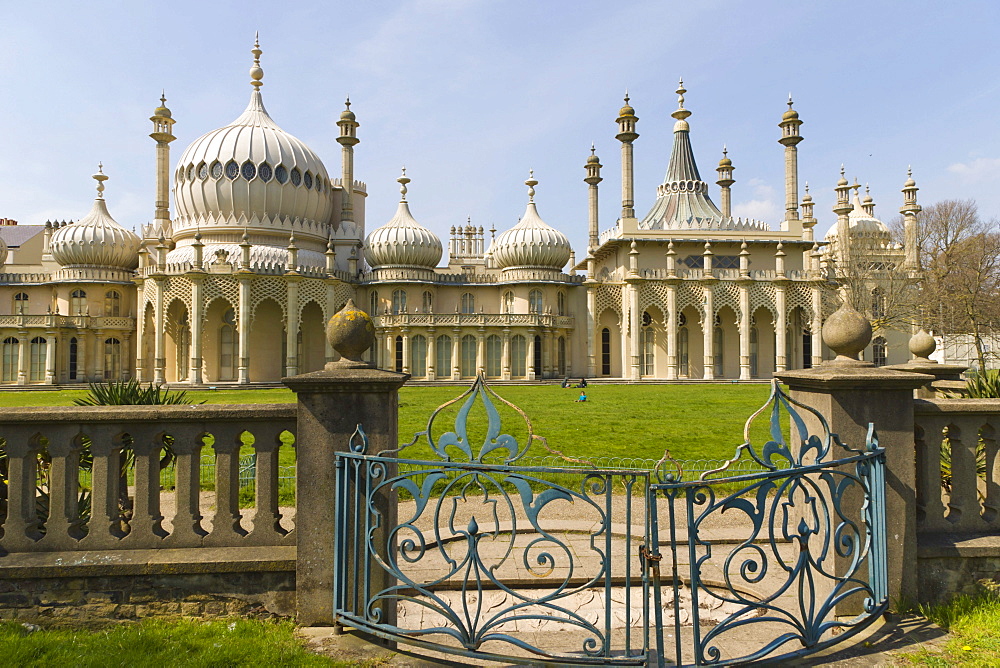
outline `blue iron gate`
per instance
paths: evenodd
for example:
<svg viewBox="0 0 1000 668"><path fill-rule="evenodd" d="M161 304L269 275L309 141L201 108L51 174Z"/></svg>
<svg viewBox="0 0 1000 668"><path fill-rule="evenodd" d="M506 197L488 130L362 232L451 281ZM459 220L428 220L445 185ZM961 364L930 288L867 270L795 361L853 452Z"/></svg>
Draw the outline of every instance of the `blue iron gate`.
<svg viewBox="0 0 1000 668"><path fill-rule="evenodd" d="M711 470L687 472L666 453L659 461L574 459L550 448L521 410L497 395L480 377L467 392L437 409L411 443L391 452L369 453L361 424L346 452L337 453L338 480L334 609L337 623L388 639L470 657L527 663L626 665L710 665L803 655L850 636L878 617L887 604L884 532L884 456L872 429L863 451L843 447L818 413L791 400L774 383L769 403L750 418L735 457ZM753 420L770 405L769 440L760 448L751 443ZM536 442L547 454L535 458L529 450ZM456 413L447 431L436 426Z"/></svg>

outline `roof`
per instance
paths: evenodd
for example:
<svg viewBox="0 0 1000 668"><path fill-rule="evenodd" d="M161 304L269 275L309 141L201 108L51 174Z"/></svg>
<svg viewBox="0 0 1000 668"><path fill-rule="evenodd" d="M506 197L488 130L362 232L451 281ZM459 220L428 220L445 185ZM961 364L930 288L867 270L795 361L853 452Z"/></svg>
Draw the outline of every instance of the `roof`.
<svg viewBox="0 0 1000 668"><path fill-rule="evenodd" d="M0 238L2 238L9 248L15 248L20 246L31 239L38 234L44 231L45 225L17 225L15 226L0 226Z"/></svg>

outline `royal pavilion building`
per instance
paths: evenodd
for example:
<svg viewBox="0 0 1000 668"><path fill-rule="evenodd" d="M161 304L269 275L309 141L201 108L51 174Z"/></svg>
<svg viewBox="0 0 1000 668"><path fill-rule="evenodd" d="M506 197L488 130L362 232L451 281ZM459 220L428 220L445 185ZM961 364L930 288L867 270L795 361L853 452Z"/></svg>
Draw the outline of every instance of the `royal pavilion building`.
<svg viewBox="0 0 1000 668"><path fill-rule="evenodd" d="M420 381L459 381L481 373L498 380L537 380L570 376L629 380L750 380L819 363L826 354L819 335L824 317L837 309L849 266L872 270L849 288L870 293L872 321L882 322L881 284L912 285L919 277L915 243L898 245L875 214L872 198L841 176L837 186L836 222L823 240L813 236L817 221L807 186L800 200L797 153L802 122L790 101L780 121L778 141L784 148L786 193L783 220L767 222L732 217L733 162L724 154L717 167L718 205L696 164L683 85L679 86L673 144L663 181L638 210L633 185L632 147L638 138L636 113L627 98L618 115L616 139L621 143L621 215L602 232L597 205L603 167L593 150L586 160L581 196L589 201L588 248L575 253L565 233L545 223L543 211L561 206L544 198L544 184L529 175L523 215L502 232L460 223L452 226L447 245L419 221L419 196L411 213L405 169L399 180L401 197L394 217L369 231L365 217L366 185L353 174L359 123L348 102L340 117L341 172L333 178L316 152L277 125L264 106L260 47L254 44L249 105L235 120L196 139L169 169L174 120L164 98L152 114L157 183L154 219L135 234L115 220L103 196L108 176L97 170L97 196L89 212L77 221L22 225L0 219L0 385L67 384L133 377L156 383L201 385L275 383L285 376L316 370L336 357L324 335L326 321L350 299L373 315L378 338L370 359L381 368L407 372ZM905 362L910 328L883 326L864 355L878 364ZM917 189L911 177L902 188L906 241L916 240Z"/></svg>

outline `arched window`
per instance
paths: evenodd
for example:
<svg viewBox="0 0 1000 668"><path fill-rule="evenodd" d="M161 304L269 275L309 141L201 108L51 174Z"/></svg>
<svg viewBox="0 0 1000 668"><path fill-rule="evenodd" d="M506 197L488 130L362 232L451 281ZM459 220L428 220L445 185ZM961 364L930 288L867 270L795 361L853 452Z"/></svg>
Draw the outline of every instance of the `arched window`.
<svg viewBox="0 0 1000 668"><path fill-rule="evenodd" d="M501 338L496 335L489 335L486 340L486 376L495 378L501 376L503 346Z"/></svg>
<svg viewBox="0 0 1000 668"><path fill-rule="evenodd" d="M436 363L435 372L438 377L452 376L452 340L450 336L446 335L437 336L435 347L436 347Z"/></svg>
<svg viewBox="0 0 1000 668"><path fill-rule="evenodd" d="M238 333L233 325L227 323L222 325L220 329L219 346L219 381L231 381L236 379L237 375L238 347Z"/></svg>
<svg viewBox="0 0 1000 668"><path fill-rule="evenodd" d="M542 291L538 289L534 289L529 292L529 313L536 314L541 314L543 307L543 300Z"/></svg>
<svg viewBox="0 0 1000 668"><path fill-rule="evenodd" d="M398 289L393 291L392 296L392 313L396 314L407 313L406 296L406 290Z"/></svg>
<svg viewBox="0 0 1000 668"><path fill-rule="evenodd" d="M566 341L565 337L560 336L557 343L558 351L557 350L558 368L558 375L563 376L567 373L566 345Z"/></svg>
<svg viewBox="0 0 1000 668"><path fill-rule="evenodd" d="M122 367L122 346L120 341L116 338L109 338L105 340L104 378L116 380L120 378Z"/></svg>
<svg viewBox="0 0 1000 668"><path fill-rule="evenodd" d="M750 373L751 377L757 377L759 372L758 369L759 343L759 335L757 327L751 327L749 334L750 357L749 361L750 365Z"/></svg>
<svg viewBox="0 0 1000 668"><path fill-rule="evenodd" d="M646 376L651 376L655 374L655 330L650 326L646 326L641 329L640 336L641 336L640 347L641 357L640 362L640 374ZM644 317L649 316L645 312Z"/></svg>
<svg viewBox="0 0 1000 668"><path fill-rule="evenodd" d="M394 341L395 349L395 371L398 373L402 373L404 366L404 349L402 336L396 336Z"/></svg>
<svg viewBox="0 0 1000 668"><path fill-rule="evenodd" d="M885 315L885 296L880 288L876 287L871 292L872 302L871 311L873 320L882 319Z"/></svg>
<svg viewBox="0 0 1000 668"><path fill-rule="evenodd" d="M511 371L512 377L527 377L526 366L526 340L524 336L520 335L512 336L511 343Z"/></svg>
<svg viewBox="0 0 1000 668"><path fill-rule="evenodd" d="M881 336L877 336L872 343L872 353L874 365L878 367L886 365L887 359L887 340Z"/></svg>
<svg viewBox="0 0 1000 668"><path fill-rule="evenodd" d="M560 291L557 296L557 313L560 317L566 315L566 294Z"/></svg>
<svg viewBox="0 0 1000 668"><path fill-rule="evenodd" d="M422 297L422 303L423 313L429 314L433 312L433 294L429 291L424 291Z"/></svg>
<svg viewBox="0 0 1000 668"><path fill-rule="evenodd" d="M463 377L472 377L476 375L477 369L477 344L476 337L472 335L464 335L461 340L461 365L460 372Z"/></svg>
<svg viewBox="0 0 1000 668"><path fill-rule="evenodd" d="M534 338L534 343L533 358L532 362L533 366L533 370L536 378L541 378L542 374L542 340L540 336L536 335Z"/></svg>
<svg viewBox="0 0 1000 668"><path fill-rule="evenodd" d="M69 380L77 380L78 376L78 341L76 337L70 338L69 349Z"/></svg>
<svg viewBox="0 0 1000 668"><path fill-rule="evenodd" d="M188 380L188 365L190 354L190 328L188 315L185 311L178 324L176 352L176 377L178 381Z"/></svg>
<svg viewBox="0 0 1000 668"><path fill-rule="evenodd" d="M607 328L603 328L601 334L601 374L608 377L611 373L611 343L610 330Z"/></svg>
<svg viewBox="0 0 1000 668"><path fill-rule="evenodd" d="M121 314L121 294L115 290L111 290L105 293L104 316L119 317Z"/></svg>
<svg viewBox="0 0 1000 668"><path fill-rule="evenodd" d="M369 315L373 317L377 316L380 313L378 312L379 306L379 296L377 290L373 290L370 294L370 300Z"/></svg>
<svg viewBox="0 0 1000 668"><path fill-rule="evenodd" d="M86 303L87 296L85 291L80 289L72 291L70 298L70 315L77 316L86 315L87 304Z"/></svg>
<svg viewBox="0 0 1000 668"><path fill-rule="evenodd" d="M46 353L46 341L44 337L35 337L30 340L30 356L29 381L40 381L44 380Z"/></svg>
<svg viewBox="0 0 1000 668"><path fill-rule="evenodd" d="M13 313L16 315L24 315L28 314L29 297L27 293L19 292L13 296Z"/></svg>
<svg viewBox="0 0 1000 668"><path fill-rule="evenodd" d="M471 293L464 293L461 297L461 313L466 314L470 314L475 313L475 296Z"/></svg>
<svg viewBox="0 0 1000 668"><path fill-rule="evenodd" d="M503 294L501 307L504 314L510 314L514 312L514 293L511 291L507 291Z"/></svg>
<svg viewBox="0 0 1000 668"><path fill-rule="evenodd" d="M724 373L724 347L725 341L723 328L719 327L715 327L713 345L714 349L713 366L714 376L718 378L722 377Z"/></svg>
<svg viewBox="0 0 1000 668"><path fill-rule="evenodd" d="M689 333L687 327L681 327L678 332L678 374L682 377L689 377L690 373L689 360Z"/></svg>
<svg viewBox="0 0 1000 668"><path fill-rule="evenodd" d="M8 337L3 340L2 349L2 370L0 370L3 382L13 382L17 380L19 353L19 342L17 338L13 337Z"/></svg>
<svg viewBox="0 0 1000 668"><path fill-rule="evenodd" d="M416 335L410 338L410 372L413 377L421 378L427 376L427 366L426 362L427 346L427 340L425 336L421 335Z"/></svg>

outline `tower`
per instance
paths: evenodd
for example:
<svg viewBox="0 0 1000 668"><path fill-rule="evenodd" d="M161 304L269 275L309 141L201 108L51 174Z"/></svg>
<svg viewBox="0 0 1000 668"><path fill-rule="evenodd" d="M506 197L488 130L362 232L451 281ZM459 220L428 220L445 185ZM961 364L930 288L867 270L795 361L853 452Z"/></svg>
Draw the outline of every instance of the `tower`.
<svg viewBox="0 0 1000 668"><path fill-rule="evenodd" d="M904 217L905 255L904 268L909 272L914 273L920 270L918 242L917 215L922 209L917 203L917 193L918 189L912 177L912 170L908 168L908 177L902 190L904 197L904 205L900 208L900 212Z"/></svg>
<svg viewBox="0 0 1000 668"><path fill-rule="evenodd" d="M728 157L727 149L724 145L723 153L723 157L720 161L717 170L719 177L717 184L721 187L720 197L721 211L724 218L731 218L731 187L735 182L732 176L733 168L732 161Z"/></svg>
<svg viewBox="0 0 1000 668"><path fill-rule="evenodd" d="M160 97L161 105L155 109L153 114L150 118L153 124L153 132L149 135L156 143L156 195L154 219L154 229L164 232L168 229L170 223L169 200L169 144L177 138L172 133L172 127L175 122L170 111L165 105L166 100L164 92Z"/></svg>
<svg viewBox="0 0 1000 668"><path fill-rule="evenodd" d="M617 122L619 131L616 137L622 144L621 152L622 158L622 205L621 218L635 218L634 202L633 152L632 144L640 136L635 130L638 119L635 115L634 109L629 104L630 99L627 92L624 98L625 105L621 108Z"/></svg>
<svg viewBox="0 0 1000 668"><path fill-rule="evenodd" d="M836 260L841 268L841 273L848 270L847 264L850 253L850 230L849 215L853 209L853 205L850 201L850 194L851 187L845 177L844 167L842 166L838 183L835 189L837 200L832 210L838 215L837 226L837 253Z"/></svg>
<svg viewBox="0 0 1000 668"><path fill-rule="evenodd" d="M340 128L340 134L336 141L342 146L342 179L343 185L341 214L340 219L342 224L346 222L354 224L353 196L354 198L353 160L354 146L361 141L357 138L356 131L359 126L354 112L350 110L351 103L348 96L345 103L345 109L341 114L337 124ZM363 232L359 232L359 239L363 237Z"/></svg>
<svg viewBox="0 0 1000 668"><path fill-rule="evenodd" d="M603 180L600 174L602 166L595 152L595 148L592 144L591 155L587 158L585 166L586 174L584 182L588 184L588 205L589 229L588 252L592 253L599 244L598 192L598 184Z"/></svg>
<svg viewBox="0 0 1000 668"><path fill-rule="evenodd" d="M782 120L779 124L782 132L781 137L778 141L785 147L785 175L786 211L781 230L789 230L788 221L799 220L797 195L798 189L797 146L802 140L799 129L802 124L798 114L794 109L791 94L789 94L788 109L783 115Z"/></svg>

